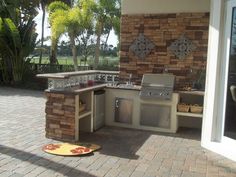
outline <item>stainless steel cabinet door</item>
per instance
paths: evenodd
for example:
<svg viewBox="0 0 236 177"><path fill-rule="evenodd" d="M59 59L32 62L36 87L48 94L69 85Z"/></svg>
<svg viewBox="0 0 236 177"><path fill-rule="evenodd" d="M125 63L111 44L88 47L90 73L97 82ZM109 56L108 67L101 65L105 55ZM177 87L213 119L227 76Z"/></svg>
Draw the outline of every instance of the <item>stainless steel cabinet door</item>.
<svg viewBox="0 0 236 177"><path fill-rule="evenodd" d="M140 119L140 125L148 126L152 127L169 128L170 128L171 106L161 105L143 104L141 104Z"/></svg>
<svg viewBox="0 0 236 177"><path fill-rule="evenodd" d="M132 119L133 105L133 100L129 99L121 98L115 98L115 122L125 123L130 124L132 123Z"/></svg>

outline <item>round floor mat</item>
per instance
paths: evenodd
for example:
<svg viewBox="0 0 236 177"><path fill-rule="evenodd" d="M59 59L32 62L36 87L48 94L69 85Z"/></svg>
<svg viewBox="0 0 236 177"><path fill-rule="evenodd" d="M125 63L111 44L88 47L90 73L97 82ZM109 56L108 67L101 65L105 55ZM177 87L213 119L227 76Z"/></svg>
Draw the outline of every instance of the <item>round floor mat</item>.
<svg viewBox="0 0 236 177"><path fill-rule="evenodd" d="M102 148L101 147L101 146L96 144L88 143L80 142L75 145L77 145L86 147L92 149L92 151L96 151Z"/></svg>
<svg viewBox="0 0 236 177"><path fill-rule="evenodd" d="M94 144L86 143L71 144L69 143L58 143L54 144L48 144L44 146L43 146L42 150L48 153L56 155L69 156L75 156L88 154L94 151L99 149L101 147L99 146Z"/></svg>

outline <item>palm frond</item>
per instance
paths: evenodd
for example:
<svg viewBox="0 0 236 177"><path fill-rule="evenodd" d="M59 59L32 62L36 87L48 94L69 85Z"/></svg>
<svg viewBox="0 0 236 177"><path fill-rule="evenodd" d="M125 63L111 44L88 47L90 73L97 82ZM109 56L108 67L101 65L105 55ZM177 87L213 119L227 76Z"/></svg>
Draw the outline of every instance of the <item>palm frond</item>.
<svg viewBox="0 0 236 177"><path fill-rule="evenodd" d="M11 19L7 18L3 20L4 23L4 27L6 31L6 33L10 35L10 42L11 40L14 46L14 48L19 48L21 44L21 39L20 34L17 27L15 25Z"/></svg>
<svg viewBox="0 0 236 177"><path fill-rule="evenodd" d="M47 11L50 13L52 13L58 10L62 10L66 11L70 9L70 7L66 4L60 1L55 1L53 2L48 6Z"/></svg>
<svg viewBox="0 0 236 177"><path fill-rule="evenodd" d="M50 15L51 31L52 32L51 39L53 40L57 40L66 30L66 25L65 25L67 22L67 12L63 10L58 10L54 12Z"/></svg>

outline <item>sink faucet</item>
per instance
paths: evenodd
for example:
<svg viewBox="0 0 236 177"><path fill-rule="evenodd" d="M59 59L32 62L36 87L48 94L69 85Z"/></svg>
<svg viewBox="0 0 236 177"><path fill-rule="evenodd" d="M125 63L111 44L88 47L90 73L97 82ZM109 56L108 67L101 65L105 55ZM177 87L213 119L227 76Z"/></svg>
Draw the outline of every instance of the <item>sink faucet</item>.
<svg viewBox="0 0 236 177"><path fill-rule="evenodd" d="M128 84L131 85L132 85L132 81L131 83L132 78L132 74L129 74L129 79Z"/></svg>
<svg viewBox="0 0 236 177"><path fill-rule="evenodd" d="M164 66L163 73L168 73L168 69L169 68L165 67Z"/></svg>

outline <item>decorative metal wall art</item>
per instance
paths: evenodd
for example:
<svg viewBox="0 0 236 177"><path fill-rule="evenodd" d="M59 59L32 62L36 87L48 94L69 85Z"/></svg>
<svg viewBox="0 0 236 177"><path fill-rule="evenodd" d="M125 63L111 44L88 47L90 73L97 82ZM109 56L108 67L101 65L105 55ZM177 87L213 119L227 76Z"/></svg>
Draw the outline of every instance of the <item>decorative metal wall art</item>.
<svg viewBox="0 0 236 177"><path fill-rule="evenodd" d="M130 49L137 57L141 59L145 59L147 55L151 54L150 53L155 47L154 43L152 42L141 33L133 43L130 47Z"/></svg>
<svg viewBox="0 0 236 177"><path fill-rule="evenodd" d="M180 36L179 39L178 39L171 44L169 48L179 59L183 59L191 53L196 49L196 47L190 39L188 39L184 34Z"/></svg>

